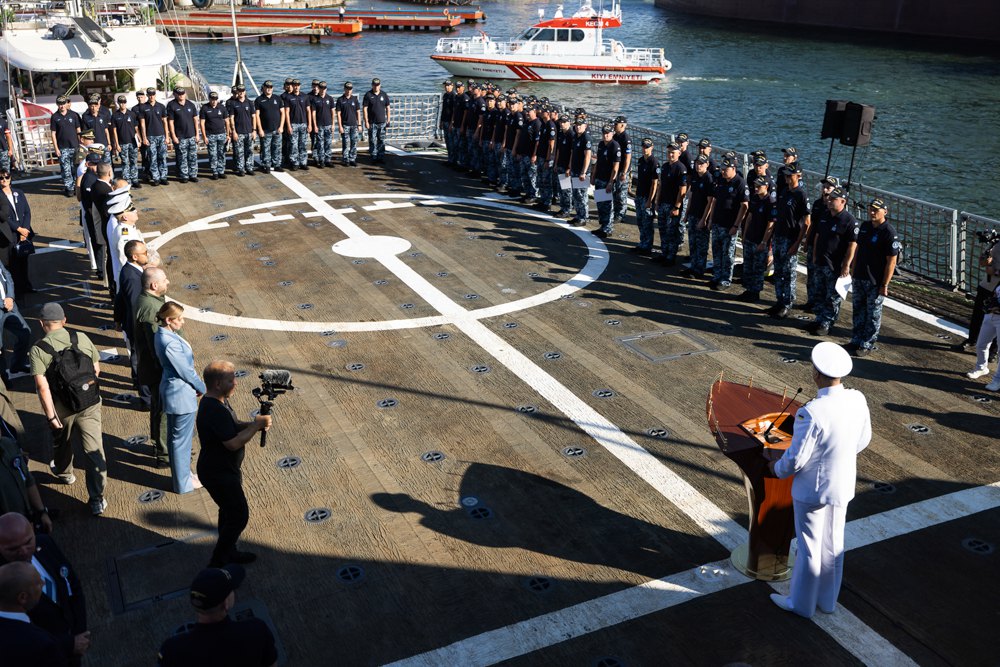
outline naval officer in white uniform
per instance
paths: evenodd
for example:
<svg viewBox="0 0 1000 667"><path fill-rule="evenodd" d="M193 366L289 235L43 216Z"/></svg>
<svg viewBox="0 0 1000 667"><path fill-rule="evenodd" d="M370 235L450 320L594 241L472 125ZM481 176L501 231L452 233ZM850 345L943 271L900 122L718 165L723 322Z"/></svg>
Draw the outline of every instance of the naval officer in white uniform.
<svg viewBox="0 0 1000 667"><path fill-rule="evenodd" d="M770 597L778 607L811 618L817 608L826 613L834 612L842 580L846 510L855 493L856 479L856 457L871 441L871 426L869 409L864 395L857 390L844 388L840 380L852 371L852 359L846 350L833 342L820 342L812 350L813 379L818 388L817 397L797 410L792 442L782 457L770 466L779 479L795 474L792 488L795 528L798 550L792 576L789 597L774 593Z"/></svg>

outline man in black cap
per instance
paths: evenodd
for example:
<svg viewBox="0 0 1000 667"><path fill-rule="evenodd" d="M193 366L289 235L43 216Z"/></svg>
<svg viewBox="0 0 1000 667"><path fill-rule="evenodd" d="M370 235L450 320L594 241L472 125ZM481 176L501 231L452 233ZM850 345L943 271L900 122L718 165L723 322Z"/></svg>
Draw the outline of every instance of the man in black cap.
<svg viewBox="0 0 1000 667"><path fill-rule="evenodd" d="M714 190L714 177L711 168L711 159L704 153L700 153L694 160L694 173L689 175L689 196L687 202L686 223L689 241L689 267L682 270L681 276L700 278L707 268L707 257L710 244L710 233L704 217L709 197ZM710 143L707 148L710 153L711 149Z"/></svg>
<svg viewBox="0 0 1000 667"><path fill-rule="evenodd" d="M613 187L622 163L622 149L613 138L615 128L611 125L603 125L602 130L602 140L596 148L596 161L590 183L595 189L594 195L598 214L599 228L592 233L600 238L606 238L612 234L614 226L613 209Z"/></svg>
<svg viewBox="0 0 1000 667"><path fill-rule="evenodd" d="M301 84L298 79L292 79L291 84L291 90L285 93L283 97L286 109L286 123L285 130L290 142L289 166L291 170L302 169L308 169L307 161L308 157L307 138L312 131L312 124L306 98L300 91Z"/></svg>
<svg viewBox="0 0 1000 667"><path fill-rule="evenodd" d="M289 113L287 102L287 97L292 91L294 78L288 77L283 81L283 89L279 96L282 100L285 110L285 119L281 128L282 148L282 166L288 168L293 165L290 159L291 147L291 135L286 130L288 124L287 117Z"/></svg>
<svg viewBox="0 0 1000 667"><path fill-rule="evenodd" d="M313 144L313 157L317 168L332 167L333 161L332 146L335 100L332 96L327 94L328 87L326 81L320 81L317 87L318 93L312 100L312 106L310 110L314 132L316 138Z"/></svg>
<svg viewBox="0 0 1000 667"><path fill-rule="evenodd" d="M537 108L530 104L524 112L524 125L520 128L514 150L515 159L519 162L519 171L521 179L519 187L522 193L521 202L530 205L537 204L537 187L538 169L536 152L542 124L537 115Z"/></svg>
<svg viewBox="0 0 1000 667"><path fill-rule="evenodd" d="M573 209L571 183L569 175L574 134L569 116L565 115L559 116L557 123L558 128L555 145L555 160L553 170L553 186L557 193L559 209L554 217L562 218L573 217Z"/></svg>
<svg viewBox="0 0 1000 667"><path fill-rule="evenodd" d="M514 149L518 134L524 124L524 115L521 109L521 101L515 96L508 95L508 102L509 114L506 118L503 146L503 156L501 168L501 191L505 188L508 195L513 196L520 196L521 179L520 162L515 158Z"/></svg>
<svg viewBox="0 0 1000 667"><path fill-rule="evenodd" d="M305 96L307 113L312 117L312 111L315 99L319 94L319 88L320 80L314 78L311 82L311 90ZM310 142L310 149L313 153L314 161L318 150L317 142L319 136L314 122L309 136Z"/></svg>
<svg viewBox="0 0 1000 667"><path fill-rule="evenodd" d="M693 160L689 152L689 135L683 131L675 135L674 142L677 144L681 151L679 159L688 171L689 175L693 173L694 169Z"/></svg>
<svg viewBox="0 0 1000 667"><path fill-rule="evenodd" d="M783 165L779 167L776 174L777 192L779 199L784 192L787 185L786 177L789 170L792 166L801 167L798 163L797 149L793 147L787 147L782 149ZM802 176L800 168L800 178Z"/></svg>
<svg viewBox="0 0 1000 667"><path fill-rule="evenodd" d="M493 165L493 172L491 178L491 185L498 191L506 187L508 182L508 167L505 158L503 145L508 121L512 114L507 97L500 94L497 99L493 130L488 147L491 154L490 160Z"/></svg>
<svg viewBox="0 0 1000 667"><path fill-rule="evenodd" d="M148 150L150 167L151 185L167 185L168 179L166 154L172 147L171 137L167 130L167 114L165 106L155 99L156 89L151 87L146 89L147 95L147 102L143 114L140 118L140 130L142 134L143 144Z"/></svg>
<svg viewBox="0 0 1000 667"><path fill-rule="evenodd" d="M613 206L612 219L616 222L622 222L627 212L627 205L628 193L631 179L632 149L631 139L627 131L627 117L620 115L614 119L613 134L613 139L619 146L622 153L622 162L616 178L613 184Z"/></svg>
<svg viewBox="0 0 1000 667"><path fill-rule="evenodd" d="M255 554L238 550L235 546L249 519L249 509L242 486L242 464L245 452L245 445L261 431L267 430L271 424L271 416L258 414L251 422L239 422L228 400L234 394L237 382L234 365L226 361L213 361L202 371L207 391L200 401L196 421L201 448L197 466L197 475L215 503L219 506L218 521L219 536L209 566L220 567L228 563L250 563L256 559Z"/></svg>
<svg viewBox="0 0 1000 667"><path fill-rule="evenodd" d="M196 612L197 622L185 632L171 636L162 643L158 656L157 667L189 667L193 665L239 665L243 667L274 667L278 657L274 637L267 625L260 619L253 617L235 621L228 616L235 603L235 593L245 578L245 569L238 565L228 565L221 568L212 567L202 570L195 578L190 587L190 601Z"/></svg>
<svg viewBox="0 0 1000 667"><path fill-rule="evenodd" d="M777 189L776 184L769 170L770 165L764 152L759 150L750 154L750 160L751 168L747 176L748 182L753 181L756 177L761 176L765 177L769 183L769 194L773 203L777 203Z"/></svg>
<svg viewBox="0 0 1000 667"><path fill-rule="evenodd" d="M88 96L88 109L81 117L81 131L93 130L95 142L109 148L104 155L103 161L111 163L111 150L110 131L112 123L111 112L106 108L102 106L100 95L95 93Z"/></svg>
<svg viewBox="0 0 1000 667"><path fill-rule="evenodd" d="M443 82L444 92L441 99L441 112L439 122L439 129L445 140L447 151L447 164L450 165L454 164L454 149L452 133L450 129L451 120L457 96L454 90L454 84L450 79Z"/></svg>
<svg viewBox="0 0 1000 667"><path fill-rule="evenodd" d="M636 220L639 231L639 242L630 252L646 255L650 254L653 242L653 214L661 172L660 164L653 151L654 144L651 138L647 137L642 139L641 144L642 153L637 162L637 170L635 204Z"/></svg>
<svg viewBox="0 0 1000 667"><path fill-rule="evenodd" d="M470 100L468 93L465 88L465 84L460 78L455 85L455 97L451 112L451 116L448 122L448 129L451 136L452 152L449 163L453 168L457 168L460 164L462 160L462 142L461 129L466 107Z"/></svg>
<svg viewBox="0 0 1000 667"><path fill-rule="evenodd" d="M495 183L497 178L497 167L495 158L496 154L492 142L497 120L500 114L497 108L497 102L496 95L491 91L485 95L486 110L482 117L481 123L477 133L477 138L481 160L481 180L485 183Z"/></svg>
<svg viewBox="0 0 1000 667"><path fill-rule="evenodd" d="M232 147L234 171L237 176L254 175L254 158L253 153L254 141L257 136L256 128L255 107L246 97L246 89L244 84L240 83L232 87L231 91L232 95L226 102L228 116L227 127Z"/></svg>
<svg viewBox="0 0 1000 667"><path fill-rule="evenodd" d="M662 168L655 209L658 213L658 223L662 255L656 260L666 266L673 266L683 237L682 218L682 208L689 185L689 175L685 166L680 160L681 150L678 144L672 143L667 147L668 163ZM652 245L652 234L650 229L649 240Z"/></svg>
<svg viewBox="0 0 1000 667"><path fill-rule="evenodd" d="M745 215L742 233L743 243L743 283L745 290L737 299L749 303L756 303L763 288L765 274L767 269L768 251L777 216L776 206L771 201L769 190L770 182L764 176L757 176L751 182L753 190L749 201L747 215Z"/></svg>
<svg viewBox="0 0 1000 667"><path fill-rule="evenodd" d="M784 193L777 197L777 221L774 228L773 245L774 279L776 302L769 312L773 316L779 319L788 316L796 298L796 283L798 263L798 252L808 232L811 222L811 205L803 189L800 185L801 170L796 163L791 163L784 167L786 184Z"/></svg>
<svg viewBox="0 0 1000 667"><path fill-rule="evenodd" d="M353 83L347 80L344 85L344 92L335 103L337 127L342 140L342 164L357 167L356 162L359 127L361 120L361 108L358 98L353 95Z"/></svg>
<svg viewBox="0 0 1000 667"><path fill-rule="evenodd" d="M543 103L541 113L542 126L536 151L538 162L538 176L539 210L548 213L550 209L557 187L555 180L555 143L558 129L555 117L557 112L547 103Z"/></svg>
<svg viewBox="0 0 1000 667"><path fill-rule="evenodd" d="M281 97L273 94L273 83L267 79L262 85L262 94L254 100L256 124L256 128L261 138L261 163L263 172L268 173L272 170L282 172L282 129L285 123L286 110Z"/></svg>
<svg viewBox="0 0 1000 667"><path fill-rule="evenodd" d="M809 312L813 312L817 300L818 288L818 277L819 271L814 262L813 248L818 227L816 224L811 224L803 241L802 249L806 257L807 277L807 302L800 307ZM829 196L833 189L840 186L839 179L828 175L821 180L822 195L812 203L811 212L811 222L816 223L826 215Z"/></svg>
<svg viewBox="0 0 1000 667"><path fill-rule="evenodd" d="M140 188L137 159L138 131L138 119L135 112L127 108L127 99L125 95L117 95L117 101L118 109L112 114L111 125L111 147L115 155L119 156L122 167L122 178L130 182L133 188Z"/></svg>
<svg viewBox="0 0 1000 667"><path fill-rule="evenodd" d="M206 143L212 180L226 177L225 172L226 153L225 148L228 135L229 118L227 107L219 103L219 94L213 90L209 95L209 102L202 106L199 112L200 129Z"/></svg>
<svg viewBox="0 0 1000 667"><path fill-rule="evenodd" d="M887 220L888 208L883 198L874 198L868 206L869 219L861 224L858 232L857 249L852 268L853 318L852 337L845 349L860 357L867 356L874 348L880 329L883 303L888 294L888 288L894 272L902 245L895 229Z"/></svg>
<svg viewBox="0 0 1000 667"><path fill-rule="evenodd" d="M50 128L52 143L58 151L61 176L65 195L71 198L75 193L75 167L74 160L79 143L79 136L81 129L81 118L76 112L71 110L69 97L62 95L57 98L57 111L53 113L50 119Z"/></svg>
<svg viewBox="0 0 1000 667"><path fill-rule="evenodd" d="M593 147L587 131L587 121L579 116L574 123L574 134L572 143L570 164L566 174L571 177L572 201L575 214L574 218L569 221L572 226L581 226L585 225L589 216L588 187L590 180L589 172Z"/></svg>
<svg viewBox="0 0 1000 667"><path fill-rule="evenodd" d="M365 93L363 101L363 110L364 122L368 129L368 137L370 157L373 163L385 162L385 142L386 130L391 122L391 100L387 94L382 91L380 79L374 78L371 89Z"/></svg>
<svg viewBox="0 0 1000 667"><path fill-rule="evenodd" d="M41 326L45 336L34 344L29 353L31 369L44 418L53 435L53 472L62 484L74 484L72 435L79 432L85 458L86 480L90 509L95 516L102 514L107 506L104 494L107 476L107 467L103 444L101 404L97 378L100 373L100 358L96 348L85 334L66 329L66 318L62 308L57 302L43 304L39 316ZM57 354L72 347L80 361L76 384L64 386L60 383L50 383L49 378L59 379ZM92 375L86 363L87 358L93 369Z"/></svg>
<svg viewBox="0 0 1000 667"><path fill-rule="evenodd" d="M137 131L136 137L138 146L139 157L141 165L140 172L140 179L148 182L150 179L149 150L148 146L143 143L141 128L141 120L144 116L148 105L146 91L143 89L136 92L136 97L137 103L131 107L131 111L135 114Z"/></svg>
<svg viewBox="0 0 1000 667"><path fill-rule="evenodd" d="M748 207L749 191L742 177L737 174L735 160L724 159L721 166L721 179L715 183L714 190L710 197L704 217L708 223L712 238L713 277L709 284L713 290L726 290L731 286L736 240L740 225Z"/></svg>
<svg viewBox="0 0 1000 667"><path fill-rule="evenodd" d="M847 192L838 186L831 192L826 215L820 220L813 251L815 263L818 269L818 300L816 304L816 319L806 328L816 336L825 336L838 318L842 299L836 288L836 283L839 278L850 277L850 269L857 247L859 224L847 207Z"/></svg>
<svg viewBox="0 0 1000 667"><path fill-rule="evenodd" d="M193 102L187 99L185 89L181 87L176 87L173 92L175 98L166 105L167 119L169 134L176 148L175 153L180 183L198 182L198 167L197 158L198 146L202 141L202 133L198 115L198 111Z"/></svg>

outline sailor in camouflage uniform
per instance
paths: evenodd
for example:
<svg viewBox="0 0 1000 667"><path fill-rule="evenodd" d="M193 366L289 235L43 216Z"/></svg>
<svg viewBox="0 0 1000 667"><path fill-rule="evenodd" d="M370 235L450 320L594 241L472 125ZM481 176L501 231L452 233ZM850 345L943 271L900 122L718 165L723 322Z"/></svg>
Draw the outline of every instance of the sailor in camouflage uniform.
<svg viewBox="0 0 1000 667"><path fill-rule="evenodd" d="M596 162L591 177L590 183L595 189L595 199L600 227L592 233L601 238L606 238L611 235L615 222L613 216L613 185L616 179L622 163L622 151L619 145L613 140L614 128L610 125L603 125L602 130L603 138L595 150ZM602 190L611 197L602 201L597 200L605 195L600 194Z"/></svg>
<svg viewBox="0 0 1000 667"><path fill-rule="evenodd" d="M819 299L816 305L816 320L806 328L815 335L826 336L839 316L842 299L836 288L837 278L850 276L850 267L856 252L859 226L857 221L847 208L846 192L841 188L835 188L830 195L827 212L819 222L814 248L814 262L818 265L819 271L818 281Z"/></svg>
<svg viewBox="0 0 1000 667"><path fill-rule="evenodd" d="M616 179L613 186L613 193L614 197L612 218L617 222L622 222L627 212L627 202L631 176L632 146L627 129L627 117L620 115L614 119L614 130L613 139L619 146L622 152L622 162Z"/></svg>
<svg viewBox="0 0 1000 667"><path fill-rule="evenodd" d="M852 279L853 307L853 327L851 340L847 346L848 351L864 357L872 351L880 329L883 301L888 295L888 287L894 272L902 245L893 226L887 222L888 209L883 199L874 198L868 208L870 219L862 224L858 232L857 249L853 265Z"/></svg>

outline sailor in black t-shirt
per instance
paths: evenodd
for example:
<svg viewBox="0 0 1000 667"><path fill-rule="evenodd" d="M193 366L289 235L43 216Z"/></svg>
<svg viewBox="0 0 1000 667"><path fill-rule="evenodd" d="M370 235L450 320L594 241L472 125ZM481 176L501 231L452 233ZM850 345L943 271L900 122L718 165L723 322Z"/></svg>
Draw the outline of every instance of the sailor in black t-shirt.
<svg viewBox="0 0 1000 667"><path fill-rule="evenodd" d="M880 329L883 302L888 295L888 287L894 273L902 245L895 229L887 220L888 209L883 199L875 197L868 206L870 219L860 225L857 240L857 247L852 269L853 317L852 337L846 348L858 356L867 356L874 348Z"/></svg>
<svg viewBox="0 0 1000 667"><path fill-rule="evenodd" d="M817 298L818 269L813 260L814 255L812 251L815 241L816 232L818 228L817 224L811 224L804 239L802 249L806 257L807 277L807 301L801 308L809 312L813 312ZM821 180L822 195L813 202L811 210L811 222L815 223L826 215L828 198L833 189L840 186L838 178L828 175Z"/></svg>
<svg viewBox="0 0 1000 667"><path fill-rule="evenodd" d="M613 140L614 130L613 125L604 125L601 130L603 138L595 150L596 160L590 182L595 190L595 199L600 227L592 233L600 238L606 238L612 233L614 225L613 210L613 187L622 163L622 150L618 143Z"/></svg>
<svg viewBox="0 0 1000 667"><path fill-rule="evenodd" d="M496 108L492 134L489 138L488 149L492 156L491 160L494 166L491 181L493 188L498 191L507 184L507 166L504 161L503 142L506 129L506 123L510 113L506 96L498 93L496 101Z"/></svg>
<svg viewBox="0 0 1000 667"><path fill-rule="evenodd" d="M313 157L318 168L333 167L332 143L334 126L334 112L336 101L332 96L327 94L328 84L324 81L320 81L318 85L318 94L313 98L311 112L314 132L316 139L313 145Z"/></svg>
<svg viewBox="0 0 1000 667"><path fill-rule="evenodd" d="M768 312L773 316L780 319L788 315L795 301L798 260L798 252L808 232L811 222L811 205L804 190L800 185L801 171L797 164L793 163L785 167L786 186L784 191L777 199L778 218L774 234L773 262L776 303Z"/></svg>
<svg viewBox="0 0 1000 667"><path fill-rule="evenodd" d="M190 602L196 610L197 622L166 639L161 646L157 660L157 667L192 667L200 665L219 667L236 664L242 667L275 667L278 657L274 636L265 622L253 616L235 621L228 615L235 603L235 593L245 578L245 569L235 563L221 568L213 567L202 570L195 578L190 587Z"/></svg>
<svg viewBox="0 0 1000 667"><path fill-rule="evenodd" d="M787 184L786 177L790 170L793 166L799 168L800 175L802 175L801 166L798 162L797 149L793 147L787 147L782 149L783 161L783 165L777 169L775 178L777 183L777 191L779 199L784 191ZM802 189L806 189L804 185Z"/></svg>
<svg viewBox="0 0 1000 667"><path fill-rule="evenodd" d="M140 188L137 159L138 155L137 147L138 143L138 119L135 113L127 107L127 99L125 95L117 95L117 102L118 107L112 115L111 124L111 148L115 155L119 156L122 167L122 177L131 183L132 188Z"/></svg>
<svg viewBox="0 0 1000 667"><path fill-rule="evenodd" d="M480 148L482 174L480 179L486 183L494 183L497 178L496 152L492 149L492 140L498 115L496 95L492 91L487 93L485 97L486 111L483 115L478 131L477 142Z"/></svg>
<svg viewBox="0 0 1000 667"><path fill-rule="evenodd" d="M689 176L689 195L686 208L686 223L688 230L690 254L690 265L681 271L682 276L699 278L706 271L708 250L710 245L710 232L704 214L707 209L709 197L714 190L714 178L711 168L711 158L703 151L694 160L694 173ZM709 143L707 150L712 151ZM702 143L708 141L703 138Z"/></svg>
<svg viewBox="0 0 1000 667"><path fill-rule="evenodd" d="M548 214L558 185L554 182L555 176L555 142L558 129L555 117L555 109L548 103L543 103L540 114L540 118L542 122L536 150L538 170L538 191L539 203L536 208Z"/></svg>
<svg viewBox="0 0 1000 667"><path fill-rule="evenodd" d="M768 179L758 175L752 182L754 190L750 197L747 213L744 217L743 233L743 283L745 290L737 299L749 303L757 303L762 290L768 261L768 250L777 217L777 210L770 197Z"/></svg>
<svg viewBox="0 0 1000 667"><path fill-rule="evenodd" d="M365 124L368 129L369 152L373 163L385 162L385 143L386 131L391 123L391 99L381 88L381 82L379 78L374 78L371 89L365 93L362 103Z"/></svg>
<svg viewBox="0 0 1000 667"><path fill-rule="evenodd" d="M279 172L283 171L282 164L282 133L285 122L286 109L280 96L273 94L273 83L269 80L265 80L261 88L262 94L254 100L257 130L261 138L261 163L263 172L268 173L273 170Z"/></svg>
<svg viewBox="0 0 1000 667"><path fill-rule="evenodd" d="M590 182L590 176L589 172L592 154L592 143L587 132L587 123L585 119L578 117L574 123L574 134L572 142L570 164L567 171L571 179L572 201L576 216L570 221L570 225L579 226L585 225L589 216L588 201L588 186Z"/></svg>
<svg viewBox="0 0 1000 667"><path fill-rule="evenodd" d="M310 92L306 93L305 97L307 114L311 115L315 99L319 94L319 79L312 79ZM318 143L317 127L312 123L309 136L310 142L310 149L313 155L314 159L318 151L317 141Z"/></svg>
<svg viewBox="0 0 1000 667"><path fill-rule="evenodd" d="M175 154L180 182L198 182L198 169L197 156L198 144L202 142L201 128L198 117L198 111L194 104L186 96L186 89L177 86L174 90L174 99L166 105L166 111L169 136L176 146Z"/></svg>
<svg viewBox="0 0 1000 667"><path fill-rule="evenodd" d="M257 136L254 104L246 98L246 89L244 84L237 84L231 88L231 96L225 103L228 115L227 130L231 141L234 171L237 176L254 175L254 159L253 152L254 140Z"/></svg>
<svg viewBox="0 0 1000 667"><path fill-rule="evenodd" d="M752 181L759 176L767 178L769 185L769 194L773 203L777 203L777 186L769 170L770 165L764 151L756 151L750 154L750 160L751 168L746 178Z"/></svg>
<svg viewBox="0 0 1000 667"><path fill-rule="evenodd" d="M282 95L286 113L285 133L288 138L290 170L308 169L307 161L308 157L307 139L312 130L311 120L306 95L300 92L301 82L297 79L291 79L291 89Z"/></svg>
<svg viewBox="0 0 1000 667"><path fill-rule="evenodd" d="M439 129L445 139L447 150L447 163L449 166L454 164L454 148L452 135L450 131L451 118L453 113L456 100L456 95L454 91L454 85L451 80L447 80L443 82L445 92L442 93L441 104L441 112L439 122Z"/></svg>
<svg viewBox="0 0 1000 667"><path fill-rule="evenodd" d="M111 147L110 134L112 113L101 104L101 95L93 94L88 97L88 109L81 116L81 131L92 130L94 134L94 142L107 147ZM110 164L112 157L111 150L106 150L104 156L104 161Z"/></svg>
<svg viewBox="0 0 1000 667"><path fill-rule="evenodd" d="M219 537L210 562L210 567L220 567L228 563L249 563L256 559L254 554L237 550L236 543L249 520L249 510L243 489L241 468L246 444L262 430L267 430L271 424L271 416L258 414L253 421L246 423L238 420L228 400L236 390L235 366L225 361L212 361L203 372L206 392L199 404L196 422L201 449L197 464L198 477L219 508L218 525Z"/></svg>
<svg viewBox="0 0 1000 667"><path fill-rule="evenodd" d="M641 147L642 153L636 164L637 175L636 179L635 202L636 218L639 231L639 244L629 251L645 255L650 254L653 242L653 211L655 206L661 173L660 164L653 152L654 144L652 138L642 138Z"/></svg>
<svg viewBox="0 0 1000 667"><path fill-rule="evenodd" d="M847 208L846 192L838 187L832 191L828 200L828 210L822 219L817 222L818 226L813 252L818 271L818 301L816 305L816 320L806 328L815 335L824 336L836 321L839 315L842 299L836 288L836 279L850 276L850 268L856 251L859 226L857 221Z"/></svg>
<svg viewBox="0 0 1000 667"><path fill-rule="evenodd" d="M542 123L538 116L537 107L532 104L527 107L524 113L524 124L520 130L514 150L516 158L520 162L519 170L521 178L520 189L522 193L521 202L528 205L533 205L537 203L537 185L538 169L536 152L538 140L541 132Z"/></svg>
<svg viewBox="0 0 1000 667"><path fill-rule="evenodd" d="M713 277L709 284L713 290L724 290L731 287L736 239L744 215L748 207L749 191L742 177L737 174L735 161L727 159L722 162L720 173L721 177L716 183L705 214L710 228L712 239Z"/></svg>
<svg viewBox="0 0 1000 667"><path fill-rule="evenodd" d="M689 135L684 132L679 132L675 137L674 142L680 147L680 154L679 161L686 167L688 174L693 174L694 170L693 159L689 152Z"/></svg>
<svg viewBox="0 0 1000 667"><path fill-rule="evenodd" d="M227 131L229 114L226 106L219 102L219 94L213 90L209 95L209 102L202 106L199 113L200 127L208 148L211 176L212 180L226 178L225 171L225 165L226 157L225 148L228 135Z"/></svg>
<svg viewBox="0 0 1000 667"><path fill-rule="evenodd" d="M632 143L627 130L627 118L621 114L614 119L614 128L613 139L619 146L622 152L622 162L613 186L613 208L612 217L617 222L622 222L627 212L627 201L632 172Z"/></svg>
<svg viewBox="0 0 1000 667"><path fill-rule="evenodd" d="M336 112L335 117L342 142L342 156L341 160L344 165L356 166L357 145L361 120L361 106L357 97L353 95L353 84L349 81L344 84L344 94L336 100L335 107Z"/></svg>
<svg viewBox="0 0 1000 667"><path fill-rule="evenodd" d="M508 125L505 137L505 153L507 157L508 169L508 187L507 194L513 197L520 197L523 183L523 173L521 157L517 151L517 147L521 140L521 136L525 130L526 118L523 110L524 100L515 97L510 100L511 115L508 120Z"/></svg>
<svg viewBox="0 0 1000 667"><path fill-rule="evenodd" d="M140 130L144 146L148 148L150 179L151 185L166 185L168 181L166 154L172 148L172 140L170 135L167 131L167 116L165 106L156 100L156 89L151 87L146 89L147 101L143 109L143 113L140 117Z"/></svg>
<svg viewBox="0 0 1000 667"><path fill-rule="evenodd" d="M666 266L674 266L683 235L682 217L682 207L689 185L689 173L680 159L682 152L680 146L674 142L667 146L668 162L662 167L656 205L658 216L658 225L660 236L661 256L653 260Z"/></svg>
<svg viewBox="0 0 1000 667"><path fill-rule="evenodd" d="M144 116L147 105L147 97L145 89L136 92L136 97L137 103L131 107L131 111L135 114L136 121L138 150L141 166L139 170L141 180L146 181L150 180L149 150L148 145L143 143L143 137L141 129L141 120Z"/></svg>
<svg viewBox="0 0 1000 667"><path fill-rule="evenodd" d="M70 109L70 99L65 95L57 97L57 111L53 113L50 119L50 129L52 142L59 154L60 171L65 195L69 197L75 196L75 185L76 181L74 160L79 141L79 136L81 129L81 120L79 115Z"/></svg>
<svg viewBox="0 0 1000 667"><path fill-rule="evenodd" d="M559 210L554 216L558 218L565 218L573 216L572 190L567 180L569 174L574 136L570 118L566 115L561 115L558 119L555 146L555 158L553 170L554 188L557 188Z"/></svg>
<svg viewBox="0 0 1000 667"><path fill-rule="evenodd" d="M458 168L462 160L462 140L461 129L464 116L465 110L470 98L465 88L465 83L461 80L457 80L455 84L455 95L448 124L448 131L451 136L452 148L452 158L450 165L454 168Z"/></svg>

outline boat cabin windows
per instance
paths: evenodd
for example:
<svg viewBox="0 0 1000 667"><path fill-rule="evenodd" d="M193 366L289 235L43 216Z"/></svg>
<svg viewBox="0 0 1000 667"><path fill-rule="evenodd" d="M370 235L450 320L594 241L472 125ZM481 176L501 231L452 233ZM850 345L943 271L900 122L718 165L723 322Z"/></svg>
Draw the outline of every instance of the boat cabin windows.
<svg viewBox="0 0 1000 667"><path fill-rule="evenodd" d="M529 41L539 32L539 28L529 28L517 38L517 41Z"/></svg>
<svg viewBox="0 0 1000 667"><path fill-rule="evenodd" d="M523 33L518 37L518 41L549 42L579 42L584 41L585 37L584 30L578 29L530 28Z"/></svg>
<svg viewBox="0 0 1000 667"><path fill-rule="evenodd" d="M535 37L533 41L555 41L555 30L551 28L546 28L540 30Z"/></svg>
<svg viewBox="0 0 1000 667"><path fill-rule="evenodd" d="M570 31L567 29L558 29L557 32L557 41L562 42L568 42L570 38Z"/></svg>

